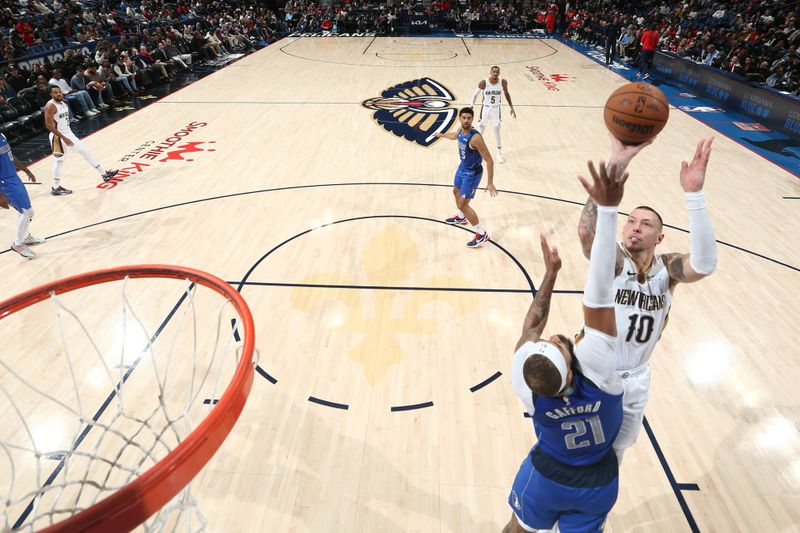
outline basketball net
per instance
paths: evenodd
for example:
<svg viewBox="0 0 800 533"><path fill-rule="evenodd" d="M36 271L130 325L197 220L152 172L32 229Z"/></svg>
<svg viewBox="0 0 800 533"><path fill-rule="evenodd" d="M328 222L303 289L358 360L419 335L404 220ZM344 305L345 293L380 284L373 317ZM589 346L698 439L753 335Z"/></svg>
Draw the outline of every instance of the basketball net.
<svg viewBox="0 0 800 533"><path fill-rule="evenodd" d="M2 531L36 531L56 525L52 530L132 529L134 522L115 522L105 515L66 527L59 524L71 517L89 515L101 501L124 490L131 492L130 501L117 506L139 506L135 514L145 531L203 531L207 524L193 493L198 479L183 486L173 486L190 480L217 449L203 457L184 454L188 442L178 450L194 470L188 477L164 471L158 487L166 504L157 509L136 486L139 478L154 471L167 470L176 450L220 402L230 403L224 395L242 362L251 367L240 411L252 382L252 351L244 355L245 339L253 319L244 305L249 322L229 300L218 298L223 291L196 279L152 279L145 274L96 285L92 280L78 290L58 295L53 291L39 303L5 314L1 303L0 409L3 414L0 430L0 488L3 499Z"/></svg>

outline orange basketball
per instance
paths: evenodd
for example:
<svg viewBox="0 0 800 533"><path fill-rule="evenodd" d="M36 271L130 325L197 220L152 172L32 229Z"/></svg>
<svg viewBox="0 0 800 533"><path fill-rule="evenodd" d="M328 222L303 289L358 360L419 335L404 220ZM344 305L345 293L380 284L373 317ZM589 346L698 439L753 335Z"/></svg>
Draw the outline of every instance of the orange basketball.
<svg viewBox="0 0 800 533"><path fill-rule="evenodd" d="M606 102L604 110L604 119L607 127L616 138L627 144L639 144L657 135L665 127L669 114L669 107L667 99L657 87L646 83L637 82L624 85L615 90Z"/></svg>

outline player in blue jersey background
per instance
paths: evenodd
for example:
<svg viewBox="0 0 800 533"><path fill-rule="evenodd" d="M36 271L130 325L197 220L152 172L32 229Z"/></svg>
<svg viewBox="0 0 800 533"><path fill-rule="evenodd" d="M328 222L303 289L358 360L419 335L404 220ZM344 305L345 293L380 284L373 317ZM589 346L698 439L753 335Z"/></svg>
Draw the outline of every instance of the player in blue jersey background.
<svg viewBox="0 0 800 533"><path fill-rule="evenodd" d="M30 223L34 214L29 196L22 182L17 174L18 170L26 173L30 182L36 183L35 177L29 169L13 156L10 146L4 135L0 134L0 208L7 209L11 206L19 213L17 224L16 237L10 248L24 257L30 259L35 258L36 254L28 246L44 243L45 239L31 236L29 232Z"/></svg>
<svg viewBox="0 0 800 533"><path fill-rule="evenodd" d="M498 194L493 182L494 163L482 136L472 125L474 114L472 108L466 107L459 110L459 117L461 128L457 131L444 134L438 133L434 135L438 138L446 138L452 140L458 140L460 163L455 175L453 192L457 208L457 214L453 217L446 219L447 224L466 225L469 221L474 227L476 232L473 239L466 245L471 248L478 248L489 240L489 234L481 224L475 210L470 206L470 202L474 197L482 178L483 173L482 160L486 160L487 174L487 185L485 189L493 197Z"/></svg>
<svg viewBox="0 0 800 533"><path fill-rule="evenodd" d="M560 533L602 532L606 517L616 501L618 492L618 461L612 445L622 425L622 384L615 370L616 323L612 289L616 262L615 230L618 205L622 199L627 173L618 177L614 164L608 168L601 162L598 172L590 161L589 166L593 184L578 178L598 205L598 222L583 299L584 335L574 345L565 335L542 336L549 312L550 300L561 261L555 248L551 249L543 236L541 242L546 268L545 276L524 321L522 334L517 344L512 369L512 387L532 417L537 441L519 469L508 500L514 514L503 532L515 533L552 529L557 521Z"/></svg>

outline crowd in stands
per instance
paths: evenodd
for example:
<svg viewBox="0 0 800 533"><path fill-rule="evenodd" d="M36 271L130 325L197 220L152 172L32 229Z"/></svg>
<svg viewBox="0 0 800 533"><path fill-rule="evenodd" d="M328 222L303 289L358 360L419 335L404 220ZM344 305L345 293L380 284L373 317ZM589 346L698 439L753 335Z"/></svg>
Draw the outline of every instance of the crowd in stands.
<svg viewBox="0 0 800 533"><path fill-rule="evenodd" d="M800 87L800 34L794 2L737 0L722 3L711 0L686 0L673 2L622 0L433 0L426 5L400 0L335 0L321 3L307 0L280 0L278 13L253 0L179 0L175 3L157 0L0 0L2 27L0 38L0 106L24 96L31 108L40 108L49 98L47 87L60 84L76 118L95 115L110 105L142 94L149 86L171 80L178 71L190 69L193 62L213 60L231 53L246 52L294 32L330 31L334 33L376 32L380 35L398 34L414 18L424 17L430 28L463 31L489 30L512 33L542 30L606 48L609 62L615 56L634 63L642 56L642 37L668 51L788 93L798 94ZM74 45L53 63L33 64L26 71L13 64L21 57ZM80 44L93 50L91 54L82 53Z"/></svg>
<svg viewBox="0 0 800 533"><path fill-rule="evenodd" d="M62 89L75 121L98 114L112 106L142 95L152 86L172 80L178 73L191 69L193 63L211 61L236 53L246 53L274 40L277 26L277 15L262 5L236 0L214 1L184 0L174 3L152 0L137 2L98 0L0 0L0 16L3 20L0 41L0 132L14 135L19 126L41 125L37 122L9 120L41 109L50 98L49 87L56 84ZM38 59L23 62L29 68L18 68L17 60L49 50L60 50L53 62Z"/></svg>
<svg viewBox="0 0 800 533"><path fill-rule="evenodd" d="M797 48L800 43L800 27L797 22L797 2L738 0L723 2L704 0L687 0L675 3L618 1L604 2L595 0L581 3L569 16L568 35L591 45L604 45L609 35L617 34L614 52L625 60L634 61L639 57L641 37L650 23L658 34L658 49L735 74L755 83L761 83L780 91L797 95L800 88L800 59Z"/></svg>
<svg viewBox="0 0 800 533"><path fill-rule="evenodd" d="M528 2L517 0L482 1L478 0L433 0L424 7L424 13L432 28L468 31L490 30L511 33L522 33L538 30L564 35L591 45L603 46L612 34L614 55L630 62L638 61L642 49L641 37L651 23L658 35L657 48L727 71L785 92L797 94L800 87L800 55L796 52L800 39L796 3L783 0L735 0L724 2L709 0L658 1L612 0L535 0ZM414 3L409 1L335 0L330 4L300 0L288 0L276 27L281 33L329 31L334 33L375 32L381 35L391 35L406 27L414 11Z"/></svg>

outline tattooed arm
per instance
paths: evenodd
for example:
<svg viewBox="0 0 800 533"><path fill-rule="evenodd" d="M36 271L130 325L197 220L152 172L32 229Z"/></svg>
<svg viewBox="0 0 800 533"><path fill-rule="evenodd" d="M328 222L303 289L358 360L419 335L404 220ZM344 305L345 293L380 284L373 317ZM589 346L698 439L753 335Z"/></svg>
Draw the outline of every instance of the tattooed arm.
<svg viewBox="0 0 800 533"><path fill-rule="evenodd" d="M591 197L589 197L582 212L578 229L584 255L587 259L591 258L591 250L595 235L597 218L597 205ZM614 166L618 175L624 174L632 159L644 148L653 143L652 139L638 145L626 145L611 135L612 145L612 153L606 168ZM624 259L621 251L618 247L615 274L618 275L622 271Z"/></svg>
<svg viewBox="0 0 800 533"><path fill-rule="evenodd" d="M578 231L584 255L587 259L591 259L591 251L596 231L597 215L597 203L589 196L582 213L579 223ZM624 262L623 252L618 245L616 253L615 275L619 275L622 271Z"/></svg>
<svg viewBox="0 0 800 533"><path fill-rule="evenodd" d="M545 274L532 303L525 317L521 336L516 346L515 351L528 341L535 342L539 340L548 320L551 298L558 272L561 267L561 260L555 247L551 249L546 239L542 234L541 244L546 266Z"/></svg>
<svg viewBox="0 0 800 533"><path fill-rule="evenodd" d="M670 276L670 289L674 288L679 283L691 283L704 278L707 274L701 274L695 271L690 264L691 254L673 253L662 254L662 258Z"/></svg>

